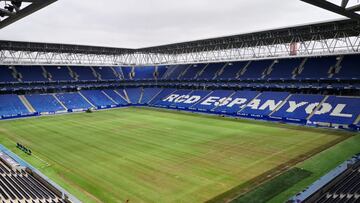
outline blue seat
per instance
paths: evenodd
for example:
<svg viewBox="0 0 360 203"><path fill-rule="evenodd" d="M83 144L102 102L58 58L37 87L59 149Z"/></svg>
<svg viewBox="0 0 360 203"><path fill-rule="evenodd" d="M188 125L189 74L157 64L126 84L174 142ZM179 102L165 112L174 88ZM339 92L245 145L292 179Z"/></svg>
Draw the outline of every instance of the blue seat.
<svg viewBox="0 0 360 203"><path fill-rule="evenodd" d="M291 96L283 106L273 114L272 115L272 116L290 119L296 119L303 120L307 119L313 111L314 109L325 97L321 95L300 94L296 94Z"/></svg>
<svg viewBox="0 0 360 203"><path fill-rule="evenodd" d="M156 78L159 80L164 78L162 77L164 77L166 72L167 72L168 68L168 66L158 66L157 69L156 73L157 72Z"/></svg>
<svg viewBox="0 0 360 203"><path fill-rule="evenodd" d="M234 91L228 90L216 90L211 93L211 94L204 98L194 106L193 105L190 109L207 112L205 111L210 111L215 108L219 106L222 102L220 101L224 101L227 98L234 93Z"/></svg>
<svg viewBox="0 0 360 203"><path fill-rule="evenodd" d="M141 88L127 88L125 89L128 96L130 100L131 104L139 104L142 92Z"/></svg>
<svg viewBox="0 0 360 203"><path fill-rule="evenodd" d="M116 92L114 91L116 90L104 90L105 93L118 104L121 105L127 105L129 104L128 101L126 101L125 97L121 96Z"/></svg>
<svg viewBox="0 0 360 203"><path fill-rule="evenodd" d="M134 68L135 73L134 78L134 80L153 80L155 79L154 74L155 76L155 67L153 66L146 66L142 67L138 67Z"/></svg>
<svg viewBox="0 0 360 203"><path fill-rule="evenodd" d="M301 58L293 58L289 59L279 59L277 64L276 62L272 68L272 70L266 77L267 79L272 80L278 80L291 79L293 75L294 70L299 67L301 63L304 60Z"/></svg>
<svg viewBox="0 0 360 203"><path fill-rule="evenodd" d="M219 113L223 114L227 114L231 115L235 114L243 108L260 93L256 91L238 91L231 95L224 101L216 107L213 111Z"/></svg>
<svg viewBox="0 0 360 203"><path fill-rule="evenodd" d="M155 105L155 104L171 94L172 93L176 91L176 89L170 88L165 88L164 90L163 88L159 94L155 96L153 100L151 100L149 104L151 105Z"/></svg>
<svg viewBox="0 0 360 203"><path fill-rule="evenodd" d="M51 76L52 81L74 81L75 79L70 76L70 73L68 68L63 66L61 67L52 66L48 66L44 68L46 69L46 70Z"/></svg>
<svg viewBox="0 0 360 203"><path fill-rule="evenodd" d="M104 94L103 94L101 90L84 90L80 92L92 103L90 104L92 104L96 106L102 108L100 107L105 107L113 105L116 105L113 101Z"/></svg>
<svg viewBox="0 0 360 203"><path fill-rule="evenodd" d="M259 61L252 61L248 67L247 68L243 75L240 75L239 79L261 79L265 74L265 70L270 67L270 66L273 62L273 60L263 60Z"/></svg>
<svg viewBox="0 0 360 203"><path fill-rule="evenodd" d="M336 74L332 77L334 78L343 79L352 79L357 80L355 79L360 79L360 55L347 55L345 56L344 56L343 60L340 65L341 67L340 71Z"/></svg>
<svg viewBox="0 0 360 203"><path fill-rule="evenodd" d="M125 80L133 80L133 73L132 71L133 67L121 67L122 73L124 77Z"/></svg>
<svg viewBox="0 0 360 203"><path fill-rule="evenodd" d="M143 90L143 94L142 98L140 102L140 104L147 104L162 90L159 88L144 88Z"/></svg>
<svg viewBox="0 0 360 203"><path fill-rule="evenodd" d="M227 63L210 63L205 69L198 77L198 79L208 80L212 80L216 75L226 64Z"/></svg>
<svg viewBox="0 0 360 203"><path fill-rule="evenodd" d="M195 79L200 72L201 71L204 69L207 64L195 64L191 65L191 67L187 69L185 73L181 76L180 77L181 80L190 80Z"/></svg>
<svg viewBox="0 0 360 203"><path fill-rule="evenodd" d="M9 83L18 82L18 81L15 77L14 79L13 73L13 69L10 68L12 67L4 66L0 66L0 83Z"/></svg>
<svg viewBox="0 0 360 203"><path fill-rule="evenodd" d="M0 116L15 116L19 114L26 114L30 112L28 110L22 102L17 95L11 94L8 94L4 95L0 95Z"/></svg>
<svg viewBox="0 0 360 203"><path fill-rule="evenodd" d="M35 94L31 95L26 95L27 100L28 100L34 109L38 112L51 112L64 111L67 109L64 109L62 105L57 101L53 95L47 94Z"/></svg>
<svg viewBox="0 0 360 203"><path fill-rule="evenodd" d="M80 94L76 92L77 93L66 93L56 94L56 97L69 109L86 109L94 107L84 99Z"/></svg>
<svg viewBox="0 0 360 203"><path fill-rule="evenodd" d="M94 69L100 77L102 81L109 81L120 80L119 77L118 77L114 74L114 70L110 67L93 67Z"/></svg>
<svg viewBox="0 0 360 203"><path fill-rule="evenodd" d="M330 57L325 57L309 58L305 64L304 63L304 68L301 74L297 75L296 78L299 79L328 79L330 75L330 69L331 67L335 67L337 61L335 56L328 56Z"/></svg>
<svg viewBox="0 0 360 203"><path fill-rule="evenodd" d="M166 77L163 79L174 80L178 79L183 72L190 66L188 65L178 65L176 66L168 66L168 68L169 74L165 74Z"/></svg>
<svg viewBox="0 0 360 203"><path fill-rule="evenodd" d="M339 124L345 124L350 125L354 123L358 117L360 113L360 97L348 97L334 96L330 96L319 109L310 119L310 121L317 122L321 122Z"/></svg>
<svg viewBox="0 0 360 203"><path fill-rule="evenodd" d="M273 112L276 108L280 106L285 99L289 96L289 92L262 92L261 95L256 98L246 105L246 107L242 110L238 112L238 115L250 116L261 117L266 116Z"/></svg>
<svg viewBox="0 0 360 203"><path fill-rule="evenodd" d="M70 68L75 72L78 77L78 80L81 81L96 81L97 79L97 78L94 74L93 70L89 67L84 67L74 66Z"/></svg>
<svg viewBox="0 0 360 203"><path fill-rule="evenodd" d="M42 82L49 81L48 79L44 77L44 72L41 66L17 66L16 69L21 75L22 76L21 80L24 82Z"/></svg>
<svg viewBox="0 0 360 203"><path fill-rule="evenodd" d="M237 78L237 74L245 67L248 62L246 61L242 61L240 62L232 62L228 63L226 67L224 69L217 77L217 79L222 80L226 80L235 79Z"/></svg>

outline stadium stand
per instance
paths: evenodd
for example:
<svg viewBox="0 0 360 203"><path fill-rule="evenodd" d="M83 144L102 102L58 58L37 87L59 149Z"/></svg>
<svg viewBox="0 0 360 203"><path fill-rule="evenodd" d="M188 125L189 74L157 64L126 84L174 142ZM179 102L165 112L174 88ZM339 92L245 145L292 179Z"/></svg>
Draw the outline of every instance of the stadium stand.
<svg viewBox="0 0 360 203"><path fill-rule="evenodd" d="M115 90L103 90L103 93L109 97L113 101L118 105L123 106L130 104L128 102L128 101Z"/></svg>
<svg viewBox="0 0 360 203"><path fill-rule="evenodd" d="M32 67L24 66L17 66L16 69L18 73L21 80L21 81L26 82L42 82L49 81L45 76L46 76L45 71L46 70L39 66L30 66Z"/></svg>
<svg viewBox="0 0 360 203"><path fill-rule="evenodd" d="M6 94L8 95L0 95L0 115L4 117L5 116L7 116L16 115L29 113L29 111L25 106L20 99L18 95L10 94Z"/></svg>
<svg viewBox="0 0 360 203"><path fill-rule="evenodd" d="M53 112L66 111L66 110L52 94L36 94L32 95L26 95L26 99L30 102L32 106L36 111L37 112L43 112L41 113L49 112Z"/></svg>
<svg viewBox="0 0 360 203"><path fill-rule="evenodd" d="M4 66L0 66L0 84L3 83L11 83L18 82L18 81L14 76L14 72L12 67Z"/></svg>
<svg viewBox="0 0 360 203"><path fill-rule="evenodd" d="M94 107L91 103L90 103L82 96L78 93L60 93L62 94L57 94L55 95L58 99L67 109L75 111L78 110L88 109Z"/></svg>
<svg viewBox="0 0 360 203"><path fill-rule="evenodd" d="M99 109L111 106L115 106L116 104L116 102L112 99L108 97L100 90L83 90L79 92L81 93L81 95L85 97L88 101L90 103L97 107Z"/></svg>
<svg viewBox="0 0 360 203"><path fill-rule="evenodd" d="M135 70L134 72L135 76L134 74L134 80L152 80L156 79L154 77L155 71L155 67L151 66L147 67L137 67L133 69Z"/></svg>
<svg viewBox="0 0 360 203"><path fill-rule="evenodd" d="M76 79L80 81L94 81L98 80L96 76L95 72L91 67L87 67L73 66L74 67L70 67L70 68L73 72Z"/></svg>
<svg viewBox="0 0 360 203"><path fill-rule="evenodd" d="M355 155L352 159L348 160L334 169L324 176L319 179L305 190L290 199L288 202L291 203L301 202L306 203L310 203L314 202L319 203L338 203L342 202L347 203L356 203L360 201L360 155Z"/></svg>
<svg viewBox="0 0 360 203"><path fill-rule="evenodd" d="M49 77L51 81L59 81L57 82L64 81L74 81L75 79L70 76L70 72L68 68L69 67L61 66L63 67L58 66L60 67L48 66L50 67L45 67L46 71L49 73Z"/></svg>
<svg viewBox="0 0 360 203"><path fill-rule="evenodd" d="M161 89L157 88L144 88L143 90L143 94L141 99L140 104L147 104L156 96L160 93Z"/></svg>
<svg viewBox="0 0 360 203"><path fill-rule="evenodd" d="M140 100L142 97L142 89L140 88L126 88L125 91L128 97L131 104L139 104Z"/></svg>
<svg viewBox="0 0 360 203"><path fill-rule="evenodd" d="M119 77L114 73L116 73L112 67L94 67L94 71L95 70L97 74L99 79L103 81L114 81L119 80Z"/></svg>
<svg viewBox="0 0 360 203"><path fill-rule="evenodd" d="M134 75L133 68L134 67L121 67L122 73L124 77L125 80L132 80Z"/></svg>
<svg viewBox="0 0 360 203"><path fill-rule="evenodd" d="M226 65L219 73L217 79L222 80L229 80L238 78L238 75L240 72L249 62L243 61L245 62L231 62Z"/></svg>
<svg viewBox="0 0 360 203"><path fill-rule="evenodd" d="M97 67L17 66L11 67L1 66L0 87L2 104L0 110L0 116L7 118L24 116L36 113L42 114L67 111L80 111L92 108L100 109L133 105L146 105L158 107L204 112L224 115L311 125L333 127L357 128L360 122L360 111L359 107L360 99L357 95L360 89L360 82L356 80L358 73L355 68L360 65L359 55L346 55L344 56L324 56L320 57L277 59L233 62L210 63L139 67ZM54 92L66 92L55 94L47 94L44 90ZM6 85L15 81L17 85ZM17 95L26 92L25 96ZM337 96L345 94L351 96Z"/></svg>

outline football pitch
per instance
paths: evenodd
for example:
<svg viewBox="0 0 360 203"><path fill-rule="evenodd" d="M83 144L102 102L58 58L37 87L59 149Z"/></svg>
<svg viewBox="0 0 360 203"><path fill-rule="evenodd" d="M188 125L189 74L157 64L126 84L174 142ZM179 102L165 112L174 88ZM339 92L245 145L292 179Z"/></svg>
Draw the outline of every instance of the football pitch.
<svg viewBox="0 0 360 203"><path fill-rule="evenodd" d="M127 200L131 202L202 202L209 201L235 188L239 194L253 188L258 184L283 172L314 155L350 137L350 134L337 131L323 130L263 122L240 120L172 111L143 108L124 108L86 114L82 113L43 117L0 122L0 142L19 155L57 183L84 202L123 202ZM27 156L15 147L16 141L27 146L33 151L33 156Z"/></svg>

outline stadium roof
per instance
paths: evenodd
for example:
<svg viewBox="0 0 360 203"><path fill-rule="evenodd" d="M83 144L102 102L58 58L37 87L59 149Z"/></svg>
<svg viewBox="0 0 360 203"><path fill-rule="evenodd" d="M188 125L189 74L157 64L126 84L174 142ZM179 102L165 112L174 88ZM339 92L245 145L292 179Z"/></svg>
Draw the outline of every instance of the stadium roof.
<svg viewBox="0 0 360 203"><path fill-rule="evenodd" d="M19 1L13 1L15 2L19 2L21 7L21 2L28 3L30 4L24 8L20 7L15 9L15 6L13 10L17 10L15 11L10 11L1 8L0 11L1 15L3 15L7 17L4 19L0 19L0 29L1 29L25 17L49 5L57 1L58 0L23 0ZM4 1L5 0L0 0L0 1ZM14 6L13 4L12 7Z"/></svg>
<svg viewBox="0 0 360 203"><path fill-rule="evenodd" d="M278 41L282 43L293 43L294 38L298 38L302 41L313 40L317 35L321 35L323 39L331 39L338 33L342 33L348 37L353 36L358 36L360 33L360 22L355 20L338 20L336 21L326 22L290 27L264 31L242 34L215 38L200 40L178 43L136 49L120 48L78 45L47 43L27 42L11 41L0 41L0 50L23 51L64 53L89 54L110 55L117 55L133 53L146 53L165 54L197 52L201 52L216 49L228 49L230 48L260 46L259 42L263 45L274 44L274 42Z"/></svg>

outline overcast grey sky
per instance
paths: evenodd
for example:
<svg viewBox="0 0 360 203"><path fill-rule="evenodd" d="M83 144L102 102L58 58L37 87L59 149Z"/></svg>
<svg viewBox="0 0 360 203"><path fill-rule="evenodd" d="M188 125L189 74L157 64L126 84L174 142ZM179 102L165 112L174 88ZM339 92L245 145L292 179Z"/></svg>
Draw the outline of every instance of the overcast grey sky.
<svg viewBox="0 0 360 203"><path fill-rule="evenodd" d="M341 18L342 17L312 6L298 0L105 0L59 0L52 5L6 28L0 30L0 39L7 40L64 43L69 43L117 47L136 48L207 38L236 34L288 26Z"/></svg>

